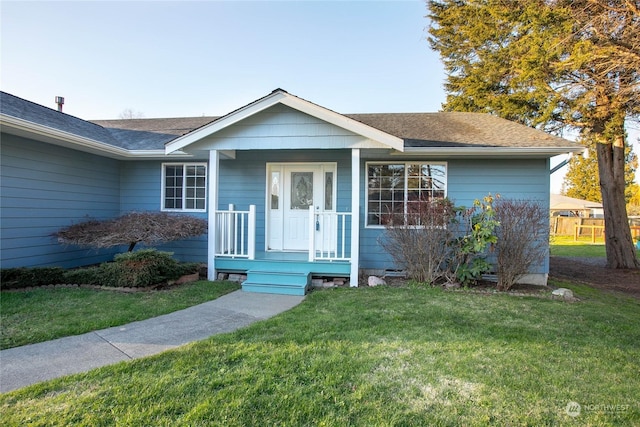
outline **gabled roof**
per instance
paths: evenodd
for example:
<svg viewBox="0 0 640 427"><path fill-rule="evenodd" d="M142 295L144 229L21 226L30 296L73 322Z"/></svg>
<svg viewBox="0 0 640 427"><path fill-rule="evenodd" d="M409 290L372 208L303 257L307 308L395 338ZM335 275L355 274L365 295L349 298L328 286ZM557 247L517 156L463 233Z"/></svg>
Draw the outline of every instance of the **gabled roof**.
<svg viewBox="0 0 640 427"><path fill-rule="evenodd" d="M116 158L161 158L172 152L174 156L187 156L179 150L276 104L281 104L345 129L389 148L393 152L402 152L406 155L424 155L445 157L466 156L544 156L583 151L583 147L576 143L489 114L444 112L424 113L340 114L290 94L281 88L222 117L199 117L86 121L0 91L0 116L3 132L12 133Z"/></svg>
<svg viewBox="0 0 640 427"><path fill-rule="evenodd" d="M277 104L282 104L299 111L377 142L399 151L404 151L404 141L400 138L333 111L290 94L282 89L276 89L268 95L242 107L184 136L177 138L166 145L166 152L170 153L183 149L191 144L230 126L261 111L265 110Z"/></svg>
<svg viewBox="0 0 640 427"><path fill-rule="evenodd" d="M598 202L594 202L570 197L562 195L555 194L551 194L550 199L550 210L568 210L566 211L574 210L581 210L598 209L604 208L602 204Z"/></svg>

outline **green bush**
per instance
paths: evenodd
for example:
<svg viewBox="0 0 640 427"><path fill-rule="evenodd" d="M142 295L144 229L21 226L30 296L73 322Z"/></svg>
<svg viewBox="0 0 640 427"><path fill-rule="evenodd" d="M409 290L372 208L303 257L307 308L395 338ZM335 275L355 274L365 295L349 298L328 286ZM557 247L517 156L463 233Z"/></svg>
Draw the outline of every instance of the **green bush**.
<svg viewBox="0 0 640 427"><path fill-rule="evenodd" d="M48 267L26 268L22 267L20 268L11 268L1 270L0 277L0 289L15 289L35 286L39 286L63 283L64 271L61 267Z"/></svg>
<svg viewBox="0 0 640 427"><path fill-rule="evenodd" d="M64 272L64 278L63 282L67 284L90 285L100 285L102 280L100 267L84 267L82 268L72 269Z"/></svg>
<svg viewBox="0 0 640 427"><path fill-rule="evenodd" d="M199 267L198 263L179 263L172 258L172 253L158 251L154 249L146 249L133 252L116 255L113 262L104 263L98 266L64 270L58 267L34 268L14 268L1 270L0 289L4 290L55 284L88 284L115 287L147 287L171 280L175 280L184 275L197 272Z"/></svg>
<svg viewBox="0 0 640 427"><path fill-rule="evenodd" d="M172 253L166 252L161 252L154 249L146 249L138 251L120 254L115 256L114 262L100 265L101 273L101 284L105 286L120 287L144 287L179 278L184 270L178 262L172 258Z"/></svg>

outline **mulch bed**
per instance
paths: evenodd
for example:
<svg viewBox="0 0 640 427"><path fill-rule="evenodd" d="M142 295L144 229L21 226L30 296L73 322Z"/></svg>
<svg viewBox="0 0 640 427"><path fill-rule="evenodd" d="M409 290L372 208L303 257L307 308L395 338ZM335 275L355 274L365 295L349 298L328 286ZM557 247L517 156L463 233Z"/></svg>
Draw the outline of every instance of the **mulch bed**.
<svg viewBox="0 0 640 427"><path fill-rule="evenodd" d="M640 299L640 270L610 269L606 267L606 259L602 258L552 257L550 259L550 276L556 279L567 280L588 285L603 290L620 292Z"/></svg>

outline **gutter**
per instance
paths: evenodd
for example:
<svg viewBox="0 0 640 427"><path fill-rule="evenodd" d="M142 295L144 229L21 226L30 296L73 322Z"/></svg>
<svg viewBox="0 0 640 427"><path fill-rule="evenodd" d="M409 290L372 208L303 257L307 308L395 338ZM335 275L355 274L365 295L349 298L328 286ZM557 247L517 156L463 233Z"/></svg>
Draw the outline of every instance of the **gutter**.
<svg viewBox="0 0 640 427"><path fill-rule="evenodd" d="M397 152L390 153L396 156L433 156L453 158L458 157L522 157L530 157L534 156L549 157L570 153L580 153L584 151L585 147L566 146L568 147L425 147L407 147L403 153Z"/></svg>
<svg viewBox="0 0 640 427"><path fill-rule="evenodd" d="M161 149L157 150L129 150L111 145L106 143L89 138L82 137L69 132L64 131L54 128L0 113L0 128L3 132L14 135L31 137L36 136L36 140L95 154L117 159L158 159L194 157L183 152L177 152L173 155L169 156L165 154L165 150Z"/></svg>

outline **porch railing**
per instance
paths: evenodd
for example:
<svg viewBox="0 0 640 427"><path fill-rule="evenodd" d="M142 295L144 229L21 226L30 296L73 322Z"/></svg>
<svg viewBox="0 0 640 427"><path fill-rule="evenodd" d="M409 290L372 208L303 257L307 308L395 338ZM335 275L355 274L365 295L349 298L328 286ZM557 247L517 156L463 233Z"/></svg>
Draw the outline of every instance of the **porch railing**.
<svg viewBox="0 0 640 427"><path fill-rule="evenodd" d="M234 205L230 204L227 211L221 210L216 211L215 215L216 235L216 244L215 255L221 257L240 258L255 259L256 215L256 209L255 205L250 205L249 210L245 211L236 210Z"/></svg>
<svg viewBox="0 0 640 427"><path fill-rule="evenodd" d="M352 214L349 212L315 212L312 205L309 209L309 261L312 262L319 260L330 261L350 261L350 255L347 251L347 238L351 229L350 223Z"/></svg>

